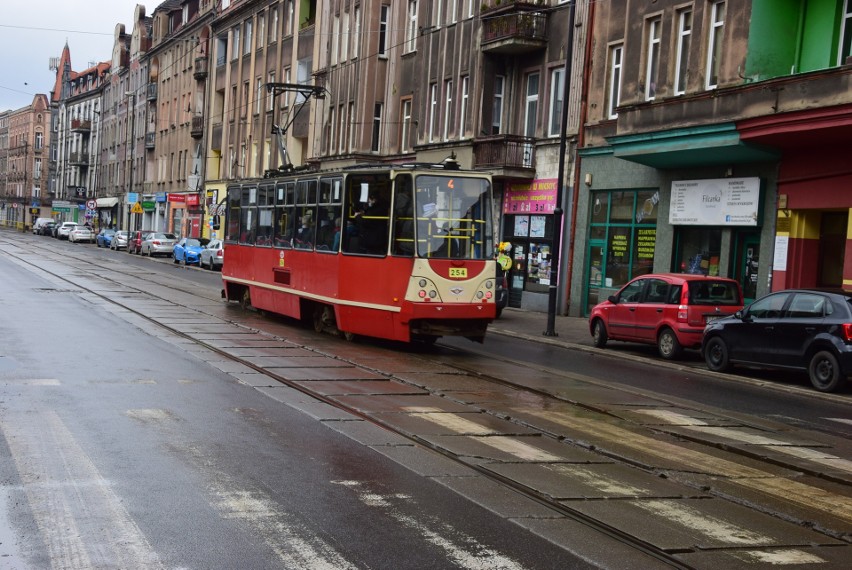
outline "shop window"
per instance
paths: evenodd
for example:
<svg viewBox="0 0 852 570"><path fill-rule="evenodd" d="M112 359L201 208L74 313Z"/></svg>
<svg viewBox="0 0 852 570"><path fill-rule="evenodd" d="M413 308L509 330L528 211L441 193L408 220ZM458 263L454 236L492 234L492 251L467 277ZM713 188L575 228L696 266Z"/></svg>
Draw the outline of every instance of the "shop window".
<svg viewBox="0 0 852 570"><path fill-rule="evenodd" d="M721 247L722 229L713 227L681 227L676 234L677 243L676 264L675 270L684 273L719 276L719 263Z"/></svg>

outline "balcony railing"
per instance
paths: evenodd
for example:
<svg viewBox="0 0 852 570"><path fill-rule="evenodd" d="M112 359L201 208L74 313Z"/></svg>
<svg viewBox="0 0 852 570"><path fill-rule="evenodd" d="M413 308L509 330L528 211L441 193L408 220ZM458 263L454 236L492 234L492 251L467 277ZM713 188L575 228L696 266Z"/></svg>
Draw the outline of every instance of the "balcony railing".
<svg viewBox="0 0 852 570"><path fill-rule="evenodd" d="M145 134L145 148L150 150L155 148L155 144L156 134L155 132L149 132Z"/></svg>
<svg viewBox="0 0 852 570"><path fill-rule="evenodd" d="M148 101L153 101L157 99L158 95L158 87L157 83L152 82L147 84L146 91L146 97Z"/></svg>
<svg viewBox="0 0 852 570"><path fill-rule="evenodd" d="M194 138L199 138L203 135L204 125L204 115L197 115L192 117L191 130L191 136Z"/></svg>
<svg viewBox="0 0 852 570"><path fill-rule="evenodd" d="M89 120L73 119L71 122L71 131L81 133L87 133L91 131L91 121Z"/></svg>
<svg viewBox="0 0 852 570"><path fill-rule="evenodd" d="M484 20L481 47L483 51L488 53L517 54L543 49L547 46L547 14L540 12L522 12L491 17Z"/></svg>
<svg viewBox="0 0 852 570"><path fill-rule="evenodd" d="M195 58L194 67L194 78L197 80L201 80L205 79L208 75L208 58L209 57L205 56Z"/></svg>
<svg viewBox="0 0 852 570"><path fill-rule="evenodd" d="M473 146L474 162L474 168L531 169L535 169L535 139L514 135L495 135L487 137L480 137L474 140Z"/></svg>
<svg viewBox="0 0 852 570"><path fill-rule="evenodd" d="M69 164L76 166L89 166L89 156L88 152L80 151L76 151L69 154Z"/></svg>

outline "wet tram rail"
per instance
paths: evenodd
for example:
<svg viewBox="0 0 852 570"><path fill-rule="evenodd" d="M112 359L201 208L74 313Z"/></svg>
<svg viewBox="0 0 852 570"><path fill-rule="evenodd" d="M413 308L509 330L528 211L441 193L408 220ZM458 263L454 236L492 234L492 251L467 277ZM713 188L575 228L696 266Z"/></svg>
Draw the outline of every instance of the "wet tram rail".
<svg viewBox="0 0 852 570"><path fill-rule="evenodd" d="M783 565L842 567L849 558L852 533L852 479L847 442L823 434L819 442L763 419L750 422L637 390L626 390L580 374L526 366L506 358L481 357L445 346L417 347L379 341L351 342L298 327L294 321L261 315L218 300L207 290L173 279L158 279L157 274L82 255L76 256L51 245L40 252L7 250L18 262L39 270L59 288L71 289L147 332L183 346L187 354L232 375L239 382L303 412L350 437L561 546L602 566L656 567L707 568Z"/></svg>

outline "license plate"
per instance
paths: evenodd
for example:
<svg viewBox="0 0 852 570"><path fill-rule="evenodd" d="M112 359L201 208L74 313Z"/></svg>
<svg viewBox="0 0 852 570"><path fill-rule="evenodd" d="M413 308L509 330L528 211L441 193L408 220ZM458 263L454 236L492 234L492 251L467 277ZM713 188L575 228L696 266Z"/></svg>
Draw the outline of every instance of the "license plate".
<svg viewBox="0 0 852 570"><path fill-rule="evenodd" d="M723 317L721 316L706 316L705 319L705 323L708 324L721 318Z"/></svg>
<svg viewBox="0 0 852 570"><path fill-rule="evenodd" d="M467 278L467 268L449 268L449 278Z"/></svg>

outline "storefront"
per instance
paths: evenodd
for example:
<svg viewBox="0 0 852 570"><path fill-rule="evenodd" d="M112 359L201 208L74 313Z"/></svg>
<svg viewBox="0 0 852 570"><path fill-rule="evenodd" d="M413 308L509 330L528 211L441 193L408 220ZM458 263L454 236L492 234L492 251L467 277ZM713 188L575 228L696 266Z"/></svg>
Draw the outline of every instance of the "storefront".
<svg viewBox="0 0 852 570"><path fill-rule="evenodd" d="M507 183L504 189L502 213L502 240L511 244L512 267L508 273L509 287L509 306L534 310L547 310L551 268L550 263L554 232L554 218L553 214L556 204L556 179L541 179L520 183Z"/></svg>

